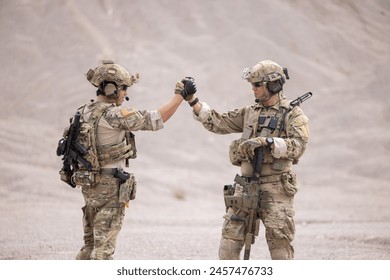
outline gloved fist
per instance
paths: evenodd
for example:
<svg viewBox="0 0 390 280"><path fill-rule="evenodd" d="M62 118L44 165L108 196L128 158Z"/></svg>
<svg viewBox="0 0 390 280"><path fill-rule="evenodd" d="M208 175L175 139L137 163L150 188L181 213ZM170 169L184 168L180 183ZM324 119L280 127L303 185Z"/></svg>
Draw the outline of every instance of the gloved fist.
<svg viewBox="0 0 390 280"><path fill-rule="evenodd" d="M255 138L252 138L247 140L240 144L239 148L241 153L246 157L246 158L251 159L253 158L255 153L255 149L260 147L267 146L266 138L264 137L259 137Z"/></svg>
<svg viewBox="0 0 390 280"><path fill-rule="evenodd" d="M197 91L196 86L192 77L187 77L178 82L177 83L175 89L175 94L181 94L184 100L185 99L187 101L191 99L196 92Z"/></svg>
<svg viewBox="0 0 390 280"><path fill-rule="evenodd" d="M182 81L178 81L176 84L175 89L175 94L180 94L184 91L185 87L184 83Z"/></svg>

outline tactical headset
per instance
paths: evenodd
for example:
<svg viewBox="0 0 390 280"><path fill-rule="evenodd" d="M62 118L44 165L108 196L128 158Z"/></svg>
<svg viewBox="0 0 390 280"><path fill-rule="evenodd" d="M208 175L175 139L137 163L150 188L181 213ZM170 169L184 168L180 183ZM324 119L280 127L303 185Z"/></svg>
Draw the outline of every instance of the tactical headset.
<svg viewBox="0 0 390 280"><path fill-rule="evenodd" d="M119 93L118 88L116 84L112 82L108 82L104 81L98 86L97 95L104 95L108 98L110 99L114 99L117 98Z"/></svg>
<svg viewBox="0 0 390 280"><path fill-rule="evenodd" d="M102 84L104 94L105 94L107 98L111 99L115 99L117 98L119 93L118 88L116 84L112 82L104 82L104 80Z"/></svg>
<svg viewBox="0 0 390 280"><path fill-rule="evenodd" d="M269 75L266 80L266 87L272 95L279 93L283 88L283 84L285 83L285 78L281 75L279 73L276 73ZM289 79L288 71L287 68L283 68L283 71L286 77L286 79Z"/></svg>
<svg viewBox="0 0 390 280"><path fill-rule="evenodd" d="M118 89L127 90L128 86L124 85L123 85L119 87L116 84L116 83L108 81L109 82L103 81L98 88L97 93L97 95L104 95L109 99L115 99L118 97L119 93ZM124 100L129 101L129 97L127 95Z"/></svg>

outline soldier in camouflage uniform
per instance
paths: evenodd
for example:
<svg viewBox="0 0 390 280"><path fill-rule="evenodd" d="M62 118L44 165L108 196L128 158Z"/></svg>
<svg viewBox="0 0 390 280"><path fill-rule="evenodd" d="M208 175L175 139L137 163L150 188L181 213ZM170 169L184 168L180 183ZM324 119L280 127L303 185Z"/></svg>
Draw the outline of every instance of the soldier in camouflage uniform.
<svg viewBox="0 0 390 280"><path fill-rule="evenodd" d="M131 75L121 66L111 61L103 61L102 65L94 69L90 69L86 75L87 79L97 88L97 100L83 106L78 109L84 121L92 123L87 129L84 124L81 128L79 140L88 151L86 157L93 165L92 171L87 171L82 165L75 171L71 179L74 184L81 187L85 202L83 209L84 244L77 256L77 260L96 259L112 259L115 249L117 237L121 229L125 213L125 208L131 199L135 199L136 185L134 175L123 170L129 158L135 158L136 154L134 136L130 131L144 130L155 131L163 128L163 124L173 115L183 100L196 92L195 86L190 79L186 78L176 84L175 94L169 102L157 110L151 111L145 110L141 111L122 106L127 94L126 90L140 79L138 75ZM126 176L124 181L119 175Z"/></svg>
<svg viewBox="0 0 390 280"><path fill-rule="evenodd" d="M260 62L251 68L244 69L243 78L250 82L256 99L256 104L224 113L220 113L212 109L205 103L201 102L194 95L189 101L194 111L194 118L203 124L206 129L217 134L241 133L241 138L232 142L230 149L230 159L233 164L241 167L241 175L237 175L230 196L236 199L225 200L227 210L224 219L219 251L219 259L239 259L244 243L247 228L249 207L244 202L249 197L248 183L255 179L254 185L260 194L256 196L257 234L260 219L265 227L266 239L270 253L272 259L293 259L294 255L293 242L295 232L293 200L297 189L296 176L292 169L292 165L297 163L304 152L308 142L308 119L299 106L291 108L290 103L282 92L283 85L288 77L287 69L280 67L277 63L268 60ZM262 148L264 152L260 177L253 179L253 166L251 162L257 148ZM234 205L226 201L236 201Z"/></svg>

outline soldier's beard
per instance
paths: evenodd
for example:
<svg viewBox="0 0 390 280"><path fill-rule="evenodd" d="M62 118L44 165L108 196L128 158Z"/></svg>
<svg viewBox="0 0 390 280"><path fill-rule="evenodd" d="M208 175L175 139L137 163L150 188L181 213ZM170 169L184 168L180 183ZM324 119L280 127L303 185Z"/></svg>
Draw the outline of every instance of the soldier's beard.
<svg viewBox="0 0 390 280"><path fill-rule="evenodd" d="M265 93L261 96L256 98L255 101L257 103L262 103L268 101L270 98L271 100L272 95L268 95Z"/></svg>
<svg viewBox="0 0 390 280"><path fill-rule="evenodd" d="M122 98L120 97L119 96L116 100L116 105L119 106L123 104L124 100L129 101L129 97L127 96L126 96Z"/></svg>
<svg viewBox="0 0 390 280"><path fill-rule="evenodd" d="M129 97L125 96L127 97L120 98L122 97L118 97L115 101L116 105L119 106L123 104L124 100L129 101Z"/></svg>

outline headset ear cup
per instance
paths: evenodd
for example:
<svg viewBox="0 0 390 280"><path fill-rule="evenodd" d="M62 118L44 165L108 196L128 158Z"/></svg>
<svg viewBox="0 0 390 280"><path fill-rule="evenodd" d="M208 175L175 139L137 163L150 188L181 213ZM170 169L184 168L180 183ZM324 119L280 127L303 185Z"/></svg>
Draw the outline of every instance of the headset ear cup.
<svg viewBox="0 0 390 280"><path fill-rule="evenodd" d="M114 98L118 95L117 86L112 83L107 83L104 87L104 92L108 99L109 98Z"/></svg>
<svg viewBox="0 0 390 280"><path fill-rule="evenodd" d="M276 94L280 92L283 88L283 83L282 79L280 79L274 82L267 82L266 85L267 88L271 94Z"/></svg>

